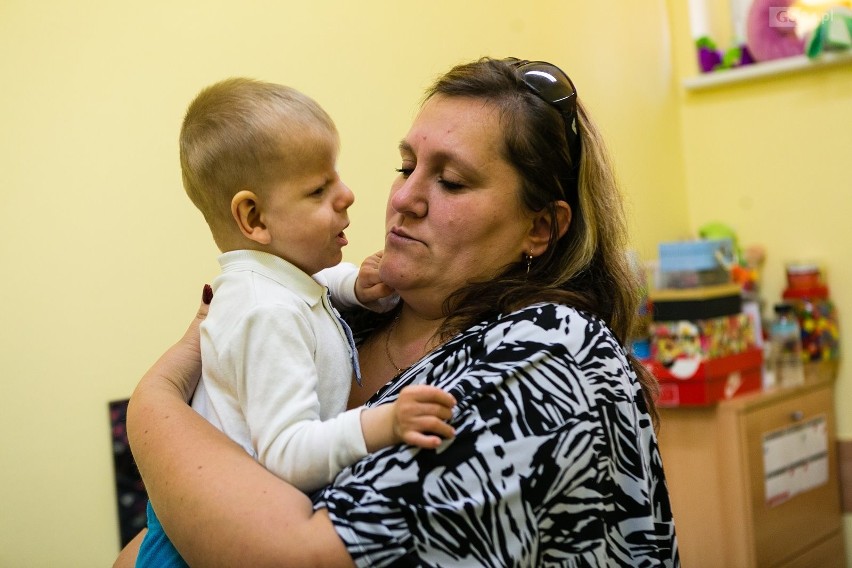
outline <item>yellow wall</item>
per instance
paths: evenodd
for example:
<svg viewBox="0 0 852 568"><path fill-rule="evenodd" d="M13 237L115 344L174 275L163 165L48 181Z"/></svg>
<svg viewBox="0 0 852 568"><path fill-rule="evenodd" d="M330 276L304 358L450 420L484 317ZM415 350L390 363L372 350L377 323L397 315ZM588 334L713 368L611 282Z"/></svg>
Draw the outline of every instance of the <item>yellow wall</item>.
<svg viewBox="0 0 852 568"><path fill-rule="evenodd" d="M381 246L385 195L397 163L396 142L404 134L425 85L452 64L486 54L553 60L567 69L607 135L628 198L634 247L646 258L654 257L657 243L687 235L706 221L723 220L736 227L744 243L763 243L769 251L765 293L770 302L780 294L785 260L806 257L824 261L842 322L851 322L848 175L842 170L852 146L848 125L852 107L852 68L848 67L699 93L685 94L678 81L695 72L684 1L544 0L532 3L486 0L437 0L430 3L319 1L309 3L154 0L139 6L95 0L33 2L6 0L0 4L0 259L5 267L0 285L0 566L108 566L118 549L106 402L127 397L140 374L181 331L194 310L201 286L216 274L215 251L207 230L180 187L175 142L184 107L201 87L227 76L243 75L290 84L317 98L337 121L343 141L339 170L356 193L347 259L356 261ZM837 404L841 437L852 438L852 380L840 375ZM852 334L846 334L842 350L850 352Z"/></svg>
<svg viewBox="0 0 852 568"><path fill-rule="evenodd" d="M852 143L852 65L841 65L695 91L682 91L680 100L689 224L694 229L712 221L724 221L735 228L743 245L760 244L767 248L763 294L769 313L785 287L785 265L790 262L813 260L822 265L841 324L852 321L852 266L848 243L852 236L849 164ZM681 78L696 74L683 3L671 0L675 50L682 57L677 66ZM841 438L852 439L852 381L841 366L837 389L838 430ZM841 335L841 353L852 353L852 332Z"/></svg>
<svg viewBox="0 0 852 568"><path fill-rule="evenodd" d="M815 260L824 267L831 296L837 306L841 330L841 364L835 393L839 439L852 440L852 383L847 364L852 348L852 261L849 244L852 239L852 176L848 168L852 160L852 65L848 64L681 94L682 130L685 164L689 224L693 229L711 221L724 221L735 228L743 244L762 244L768 249L763 292L769 314L785 287L785 263L800 260ZM697 74L684 1L669 0L675 52L680 55L676 68L681 78ZM847 564L852 568L852 515L845 515ZM710 11L728 4L719 0L713 0ZM720 38L730 32L718 27Z"/></svg>
<svg viewBox="0 0 852 568"><path fill-rule="evenodd" d="M356 192L347 258L356 261L381 246L384 201L397 161L396 142L404 135L423 88L449 65L486 54L551 59L567 69L608 135L629 198L636 248L652 255L657 242L687 231L678 119L663 1L625 9L624 2L451 0L413 3L317 0L313 2L203 1L125 3L90 0L37 2L5 0L0 5L0 193L0 257L4 267L0 285L0 509L0 566L106 566L118 551L107 402L128 396L141 373L184 328L195 308L203 284L215 277L216 254L204 224L181 190L175 140L184 108L201 87L228 76L243 75L290 84L316 97L336 120L343 138L340 173Z"/></svg>

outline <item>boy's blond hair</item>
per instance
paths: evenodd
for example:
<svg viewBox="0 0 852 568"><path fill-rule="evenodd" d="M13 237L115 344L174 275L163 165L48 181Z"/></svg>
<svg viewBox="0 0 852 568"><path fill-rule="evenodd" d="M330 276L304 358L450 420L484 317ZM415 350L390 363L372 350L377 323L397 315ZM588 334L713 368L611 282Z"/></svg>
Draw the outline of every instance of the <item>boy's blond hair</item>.
<svg viewBox="0 0 852 568"><path fill-rule="evenodd" d="M313 150L318 142L331 140L337 144L337 131L331 118L313 99L290 87L244 78L231 78L212 85L201 91L189 106L184 119L180 135L180 161L185 192L204 216L217 243L222 247L222 241L235 230L230 208L233 196L245 188L261 195L271 184L282 180L304 152Z"/></svg>

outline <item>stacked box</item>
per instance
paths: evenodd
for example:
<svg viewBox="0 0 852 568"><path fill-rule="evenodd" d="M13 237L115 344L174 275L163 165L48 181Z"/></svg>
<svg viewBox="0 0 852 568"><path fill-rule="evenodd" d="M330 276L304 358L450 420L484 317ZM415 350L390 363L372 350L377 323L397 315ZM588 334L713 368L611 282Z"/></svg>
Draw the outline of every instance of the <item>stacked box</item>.
<svg viewBox="0 0 852 568"><path fill-rule="evenodd" d="M664 365L668 365L678 358L691 358L712 359L741 353L755 346L755 334L752 319L744 313L699 320L685 320L662 322L652 322L649 327L650 331L650 358Z"/></svg>
<svg viewBox="0 0 852 568"><path fill-rule="evenodd" d="M650 357L645 364L659 381L661 394L658 404L668 406L708 405L744 392L758 390L762 383L762 351L756 343L757 335L752 318L743 312L740 288L736 285L719 285L677 290L657 290L651 294L653 315L650 327Z"/></svg>
<svg viewBox="0 0 852 568"><path fill-rule="evenodd" d="M731 282L730 268L734 258L733 247L730 239L702 239L698 240L660 243L658 247L661 287L672 288L690 288Z"/></svg>
<svg viewBox="0 0 852 568"><path fill-rule="evenodd" d="M656 289L649 296L653 321L661 321L696 320L712 318L742 313L742 293L738 284L724 284L683 289Z"/></svg>
<svg viewBox="0 0 852 568"><path fill-rule="evenodd" d="M656 403L661 407L702 406L714 404L741 394L760 390L762 383L762 370L763 354L760 348L751 348L741 353L717 358L705 359L679 360L669 367L653 360L646 361L645 365L657 379L659 383L659 396Z"/></svg>

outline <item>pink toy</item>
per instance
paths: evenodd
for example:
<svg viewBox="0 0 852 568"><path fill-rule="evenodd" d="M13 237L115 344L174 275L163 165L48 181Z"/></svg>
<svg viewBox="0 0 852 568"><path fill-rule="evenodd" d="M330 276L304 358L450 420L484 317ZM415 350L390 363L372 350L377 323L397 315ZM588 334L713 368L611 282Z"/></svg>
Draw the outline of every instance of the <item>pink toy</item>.
<svg viewBox="0 0 852 568"><path fill-rule="evenodd" d="M753 58L757 61L764 61L800 55L804 54L804 41L796 35L796 25L788 10L793 3L793 0L755 0L751 6L747 20L747 44Z"/></svg>

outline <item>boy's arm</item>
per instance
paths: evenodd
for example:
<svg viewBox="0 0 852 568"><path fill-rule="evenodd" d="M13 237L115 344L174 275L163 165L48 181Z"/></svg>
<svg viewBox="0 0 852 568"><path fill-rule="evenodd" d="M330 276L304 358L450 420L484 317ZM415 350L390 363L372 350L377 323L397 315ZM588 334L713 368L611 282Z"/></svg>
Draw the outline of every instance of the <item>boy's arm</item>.
<svg viewBox="0 0 852 568"><path fill-rule="evenodd" d="M234 339L227 347L230 371L225 370L222 388L230 389L238 403L259 462L277 476L306 492L316 489L331 482L340 470L366 455L367 451L360 424L360 409L345 412L327 420L322 420L319 398L320 380L314 359L316 338L310 324L296 308L286 305L266 305L254 310L235 327L232 335ZM339 377L348 386L351 379Z"/></svg>
<svg viewBox="0 0 852 568"><path fill-rule="evenodd" d="M402 389L398 397L394 402L364 409L361 414L361 425L368 452L373 452L388 446L403 443L427 449L434 449L442 443L442 439L449 439L455 436L454 428L447 423L452 414L452 410L456 403L455 398L444 390L428 385L411 385Z"/></svg>
<svg viewBox="0 0 852 568"><path fill-rule="evenodd" d="M370 452L402 442L428 449L438 447L444 438L453 438L455 430L447 423L456 402L453 396L439 388L427 385L413 385L403 388L395 402L372 408L358 408L346 411L332 418L321 420L318 393L320 379L314 359L315 345L309 344L313 335L306 320L286 306L265 306L248 317L233 335L241 340L232 346L234 360L238 361L238 396L259 462L274 474L307 493L330 483L343 468L366 456Z"/></svg>

